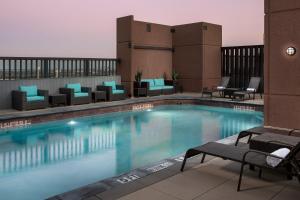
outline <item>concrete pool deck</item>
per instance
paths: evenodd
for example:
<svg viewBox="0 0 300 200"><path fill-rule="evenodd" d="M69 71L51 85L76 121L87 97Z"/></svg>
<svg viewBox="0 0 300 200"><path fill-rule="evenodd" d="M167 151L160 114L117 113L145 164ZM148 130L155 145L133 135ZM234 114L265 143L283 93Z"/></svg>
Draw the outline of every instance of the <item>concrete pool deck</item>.
<svg viewBox="0 0 300 200"><path fill-rule="evenodd" d="M295 179L292 181L287 181L282 175L281 177L274 174L265 172L262 179L257 179L257 172L253 172L249 170L246 172L242 184L242 191L238 192L236 190L239 172L240 168L240 164L234 162L223 160L219 158L215 158L202 165L198 165L181 173L127 195L118 199L123 200L136 200L141 199L146 200L150 199L163 200L209 200L226 199L245 200L249 199L274 200L290 200L295 199L300 196L299 183ZM108 199L111 198L104 198L100 195L89 199L91 200Z"/></svg>
<svg viewBox="0 0 300 200"><path fill-rule="evenodd" d="M132 181L109 188L104 188L104 186L109 187L108 181L106 181L85 187L50 198L52 200L80 199L89 200L112 200L116 199L123 200L153 200L214 200L225 199L250 200L254 199L265 200L291 200L300 195L300 187L298 181L295 179L288 181L284 175L280 175L267 171L263 171L262 179L258 179L258 171L251 171L247 167L243 177L242 191L238 192L236 191L240 167L239 163L208 156L205 163L200 165L201 156L197 156L188 160L184 173L180 171L181 162L180 161L171 166ZM231 143L235 141L236 136L231 137L220 140L221 143Z"/></svg>

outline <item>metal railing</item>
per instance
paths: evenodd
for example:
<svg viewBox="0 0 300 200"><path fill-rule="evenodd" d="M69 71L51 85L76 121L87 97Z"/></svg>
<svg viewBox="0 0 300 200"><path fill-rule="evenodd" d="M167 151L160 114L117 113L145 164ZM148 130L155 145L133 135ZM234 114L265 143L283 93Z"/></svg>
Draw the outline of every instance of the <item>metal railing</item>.
<svg viewBox="0 0 300 200"><path fill-rule="evenodd" d="M0 57L0 80L32 79L49 78L73 77L94 76L111 76L116 75L117 64L119 61L118 59L106 58L63 58L29 57Z"/></svg>
<svg viewBox="0 0 300 200"><path fill-rule="evenodd" d="M264 45L256 45L254 46L245 46L223 47L221 48L222 70L222 76L231 76L231 81L230 86L237 88L244 88L248 86L251 77L255 76L257 77L261 77L262 80L260 85L260 89L263 93L263 86L264 52Z"/></svg>

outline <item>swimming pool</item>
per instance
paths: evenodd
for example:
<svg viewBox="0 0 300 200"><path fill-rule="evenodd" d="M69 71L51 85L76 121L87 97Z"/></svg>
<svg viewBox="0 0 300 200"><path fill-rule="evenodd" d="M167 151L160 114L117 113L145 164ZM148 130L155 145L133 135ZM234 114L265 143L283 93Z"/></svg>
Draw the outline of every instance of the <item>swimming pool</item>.
<svg viewBox="0 0 300 200"><path fill-rule="evenodd" d="M27 127L0 131L0 193L2 199L26 199L31 200L42 199L80 187L106 178L118 175L160 160L178 155L185 152L188 148L227 137L249 128L262 125L263 121L263 114L259 112L242 111L224 108L193 105L169 105L165 106L159 106L149 110L113 113L103 115L84 117L32 125Z"/></svg>

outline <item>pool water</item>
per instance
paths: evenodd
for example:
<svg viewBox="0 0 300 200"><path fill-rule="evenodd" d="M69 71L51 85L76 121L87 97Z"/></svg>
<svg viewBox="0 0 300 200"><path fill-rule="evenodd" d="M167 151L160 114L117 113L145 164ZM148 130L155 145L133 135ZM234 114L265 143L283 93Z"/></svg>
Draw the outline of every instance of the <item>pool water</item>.
<svg viewBox="0 0 300 200"><path fill-rule="evenodd" d="M193 105L169 105L156 107L150 110L113 113L103 115L84 117L32 125L27 127L0 131L0 199L6 199L13 200L18 199L27 200L43 199L110 177L124 173L136 168L144 166L166 158L175 156L185 152L189 148L227 137L249 128L262 125L264 116L261 112L239 111L231 109Z"/></svg>

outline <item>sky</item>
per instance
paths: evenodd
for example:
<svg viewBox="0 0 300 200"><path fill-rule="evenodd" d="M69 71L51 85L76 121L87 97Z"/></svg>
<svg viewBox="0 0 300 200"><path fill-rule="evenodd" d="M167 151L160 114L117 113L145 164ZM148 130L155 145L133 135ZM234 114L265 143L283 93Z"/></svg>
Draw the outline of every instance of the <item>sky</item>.
<svg viewBox="0 0 300 200"><path fill-rule="evenodd" d="M203 21L211 23L219 24L223 26L223 46L252 45L263 44L264 22L264 0L0 0L0 56L66 57L75 57L116 58L116 18L129 15L134 15L134 20L151 22L169 25L176 25Z"/></svg>

